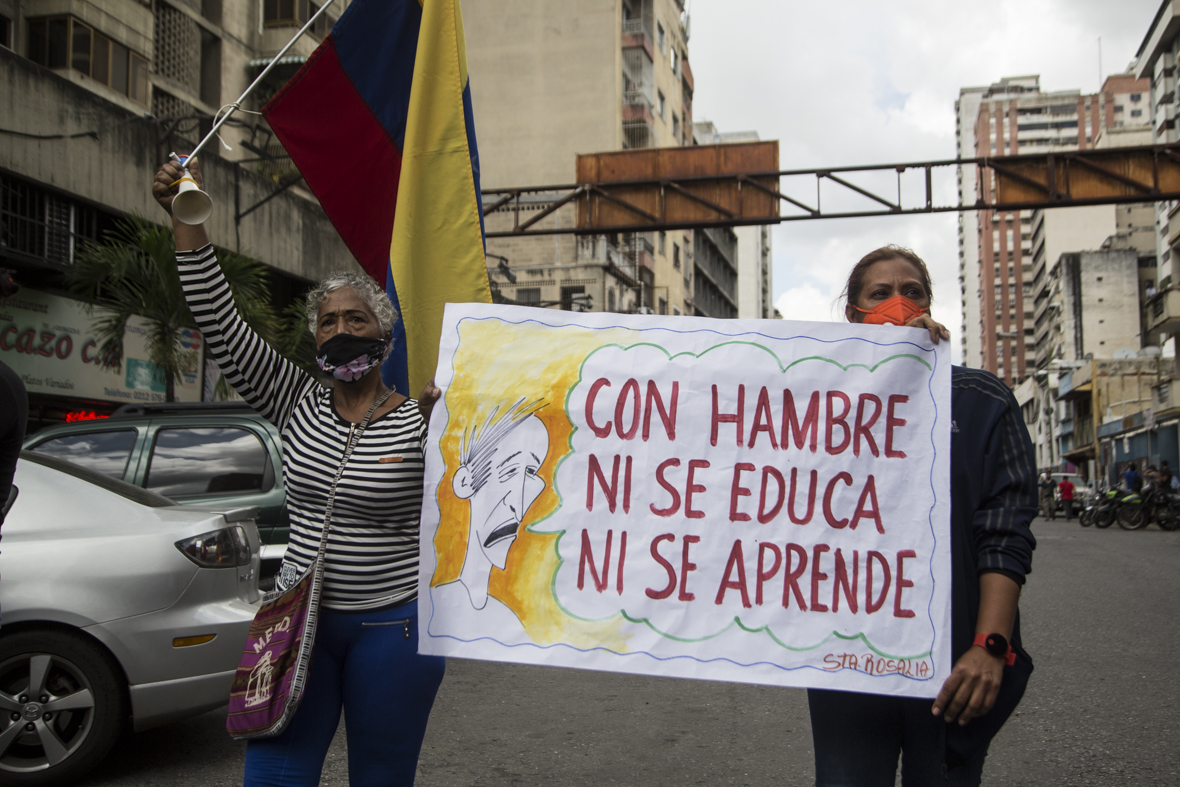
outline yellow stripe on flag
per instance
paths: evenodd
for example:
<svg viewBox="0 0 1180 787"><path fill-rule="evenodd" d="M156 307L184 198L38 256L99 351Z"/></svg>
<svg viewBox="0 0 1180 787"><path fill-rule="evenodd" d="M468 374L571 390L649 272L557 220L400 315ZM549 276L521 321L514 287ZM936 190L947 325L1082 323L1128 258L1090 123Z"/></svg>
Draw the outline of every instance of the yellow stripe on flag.
<svg viewBox="0 0 1180 787"><path fill-rule="evenodd" d="M416 55L389 261L406 329L410 394L415 397L435 372L445 302L491 302L476 194L467 139L463 103L467 73L461 13L458 0L425 0Z"/></svg>

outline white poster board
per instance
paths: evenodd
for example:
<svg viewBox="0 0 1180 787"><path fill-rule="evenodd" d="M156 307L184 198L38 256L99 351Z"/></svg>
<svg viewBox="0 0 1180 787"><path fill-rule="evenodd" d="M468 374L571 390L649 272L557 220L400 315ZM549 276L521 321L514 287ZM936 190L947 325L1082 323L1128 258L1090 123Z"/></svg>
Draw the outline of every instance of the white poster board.
<svg viewBox="0 0 1180 787"><path fill-rule="evenodd" d="M934 698L950 669L950 363L948 342L933 347L926 331L885 326L583 314L515 307L463 304L446 309L436 382L445 393L431 415L423 504L420 585L421 653L672 676Z"/></svg>

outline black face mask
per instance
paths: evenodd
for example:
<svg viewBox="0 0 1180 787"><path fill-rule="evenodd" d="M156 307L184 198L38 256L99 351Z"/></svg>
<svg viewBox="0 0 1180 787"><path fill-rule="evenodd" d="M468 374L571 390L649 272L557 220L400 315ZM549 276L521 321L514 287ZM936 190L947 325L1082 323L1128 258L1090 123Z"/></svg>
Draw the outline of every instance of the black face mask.
<svg viewBox="0 0 1180 787"><path fill-rule="evenodd" d="M347 382L358 380L384 361L388 344L387 340L364 337L342 333L334 336L323 343L318 349L316 359L320 369L332 375L335 379Z"/></svg>

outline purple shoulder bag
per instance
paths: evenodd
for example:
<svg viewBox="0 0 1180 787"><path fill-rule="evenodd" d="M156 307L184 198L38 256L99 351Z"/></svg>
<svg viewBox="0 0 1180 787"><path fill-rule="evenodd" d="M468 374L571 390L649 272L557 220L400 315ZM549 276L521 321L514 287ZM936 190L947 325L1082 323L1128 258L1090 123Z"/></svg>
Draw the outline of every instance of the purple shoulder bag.
<svg viewBox="0 0 1180 787"><path fill-rule="evenodd" d="M320 544L315 559L289 589L273 591L265 596L249 630L243 654L232 683L227 720L227 731L236 740L275 737L284 730L299 706L310 665L322 592L325 554L337 486L354 449L374 412L394 392L390 390L376 400L350 438L329 492Z"/></svg>

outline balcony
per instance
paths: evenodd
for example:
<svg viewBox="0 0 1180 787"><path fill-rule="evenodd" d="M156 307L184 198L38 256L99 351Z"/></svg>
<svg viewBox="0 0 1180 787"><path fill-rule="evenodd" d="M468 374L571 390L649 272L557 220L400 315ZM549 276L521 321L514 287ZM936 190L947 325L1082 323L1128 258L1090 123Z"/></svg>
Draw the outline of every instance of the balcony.
<svg viewBox="0 0 1180 787"><path fill-rule="evenodd" d="M632 121L642 121L650 125L654 123L654 109L652 99L643 90L628 90L623 93L623 119L625 124Z"/></svg>
<svg viewBox="0 0 1180 787"><path fill-rule="evenodd" d="M624 19L622 31L624 35L646 35L651 38L649 22L643 18L637 18L633 19Z"/></svg>
<svg viewBox="0 0 1180 787"><path fill-rule="evenodd" d="M630 149L655 147L655 134L652 122L642 119L632 119L623 121L623 149Z"/></svg>
<svg viewBox="0 0 1180 787"><path fill-rule="evenodd" d="M653 35L651 29L651 22L650 18L623 19L622 40L622 46L623 50L636 49L642 49L647 53L648 57L654 59Z"/></svg>
<svg viewBox="0 0 1180 787"><path fill-rule="evenodd" d="M1153 386L1153 409L1156 414L1180 409L1180 378L1168 377Z"/></svg>
<svg viewBox="0 0 1180 787"><path fill-rule="evenodd" d="M1149 300L1147 306L1149 331L1153 333L1164 332L1171 334L1180 332L1180 287L1170 286Z"/></svg>

